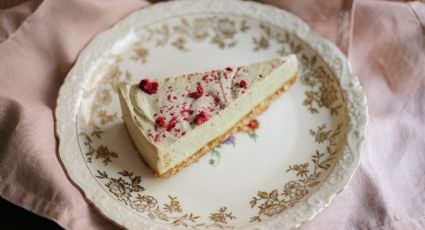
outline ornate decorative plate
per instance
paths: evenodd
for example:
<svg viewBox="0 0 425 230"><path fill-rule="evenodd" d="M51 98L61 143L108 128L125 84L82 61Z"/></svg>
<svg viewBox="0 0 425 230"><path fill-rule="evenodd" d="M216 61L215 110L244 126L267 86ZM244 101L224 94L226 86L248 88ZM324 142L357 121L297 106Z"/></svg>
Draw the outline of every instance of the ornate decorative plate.
<svg viewBox="0 0 425 230"><path fill-rule="evenodd" d="M326 206L337 193L347 185L358 164L361 145L365 138L367 115L365 99L358 81L351 72L346 58L336 47L313 31L298 18L280 9L251 2L216 0L195 0L162 3L137 11L91 41L79 57L60 90L56 111L57 134L59 139L59 157L69 177L84 194L88 201L106 217L121 226L131 229L172 229L176 227L201 229L247 228L289 229L311 219ZM117 94L117 86L121 83L137 83L144 77L157 78L170 75L251 63L290 53L296 53L301 63L298 81L264 113L246 127L246 132L231 137L203 158L169 179L156 178L143 162L129 138L122 119Z"/></svg>

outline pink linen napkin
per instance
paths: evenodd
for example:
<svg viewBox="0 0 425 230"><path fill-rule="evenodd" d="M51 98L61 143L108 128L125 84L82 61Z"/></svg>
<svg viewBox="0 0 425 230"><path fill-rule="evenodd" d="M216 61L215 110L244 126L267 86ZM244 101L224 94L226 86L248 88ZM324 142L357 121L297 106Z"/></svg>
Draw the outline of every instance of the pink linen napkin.
<svg viewBox="0 0 425 230"><path fill-rule="evenodd" d="M87 204L82 195L68 180L56 156L56 141L54 131L53 112L59 87L78 54L91 38L99 32L106 29L131 12L147 5L147 1L135 0L119 0L113 1L91 0L70 0L64 1L47 0L32 2L0 13L0 24L4 29L0 29L0 63L0 195L5 199L39 215L52 219L66 229L103 229L116 228ZM25 17L24 13L31 13ZM35 10L32 14L31 9Z"/></svg>
<svg viewBox="0 0 425 230"><path fill-rule="evenodd" d="M378 1L341 1L337 0L325 1L314 1L304 0L295 2L279 0L264 0L292 11L341 48L347 55L352 65L353 71L359 78L367 97L370 116L367 139L361 157L361 163L349 186L339 194L329 206L312 221L304 225L303 229L425 229L425 5L420 3L409 3Z"/></svg>
<svg viewBox="0 0 425 230"><path fill-rule="evenodd" d="M425 28L425 5L418 3L408 3L377 1L309 0L291 1L287 0L262 0L295 13L320 33L335 43L349 58L355 74L359 77L368 99L370 119L367 141L362 154L360 166L350 185L336 197L330 205L312 221L304 225L301 229L425 229ZM82 0L56 1L32 1L7 11L0 11L0 196L39 215L52 219L67 229L100 229L115 228L86 203L80 192L68 181L56 157L56 141L54 135L53 110L58 89L81 49L95 34L107 28L130 12L148 4L144 1L128 0L103 1L99 0L86 1Z"/></svg>

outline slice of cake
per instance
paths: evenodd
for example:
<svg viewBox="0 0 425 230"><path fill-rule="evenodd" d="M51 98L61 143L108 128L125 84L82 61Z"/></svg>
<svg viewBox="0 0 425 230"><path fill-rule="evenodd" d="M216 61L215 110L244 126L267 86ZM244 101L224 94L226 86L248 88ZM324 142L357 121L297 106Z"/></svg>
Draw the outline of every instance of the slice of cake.
<svg viewBox="0 0 425 230"><path fill-rule="evenodd" d="M160 177L169 177L206 153L243 127L267 108L271 102L295 82L298 68L298 63L295 55L290 55L240 67L229 67L201 73L186 74L178 76L172 76L156 80L143 79L139 84L130 86L126 85L120 88L120 100L124 120L131 138L145 161Z"/></svg>

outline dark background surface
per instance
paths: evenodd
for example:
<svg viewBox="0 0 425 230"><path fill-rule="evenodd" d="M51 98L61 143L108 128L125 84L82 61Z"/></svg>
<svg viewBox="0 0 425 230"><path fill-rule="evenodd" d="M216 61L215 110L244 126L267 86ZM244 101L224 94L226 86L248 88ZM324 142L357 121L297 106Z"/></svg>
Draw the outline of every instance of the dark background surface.
<svg viewBox="0 0 425 230"><path fill-rule="evenodd" d="M9 230L32 229L55 230L60 230L63 229L55 223L49 220L42 217L36 215L5 200L0 197L0 229L5 230Z"/></svg>

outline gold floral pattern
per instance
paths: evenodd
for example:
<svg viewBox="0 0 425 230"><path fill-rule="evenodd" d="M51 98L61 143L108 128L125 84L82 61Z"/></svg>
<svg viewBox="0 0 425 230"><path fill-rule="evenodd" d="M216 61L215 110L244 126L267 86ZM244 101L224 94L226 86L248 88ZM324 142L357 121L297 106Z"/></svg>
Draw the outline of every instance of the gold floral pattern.
<svg viewBox="0 0 425 230"><path fill-rule="evenodd" d="M272 30L271 27L263 23L259 23L259 27L263 33L258 36L253 36L252 39L254 46L253 51L267 50L270 46L269 43L273 40L278 43L281 47L277 52L280 55L287 55L294 52L298 57L301 63L301 81L311 89L305 92L306 99L304 100L303 105L307 107L308 111L314 114L319 113L318 109L323 107L329 109L332 115L338 115L338 111L342 108L342 104L338 99L338 88L336 80L329 71L326 71L323 64L319 62L316 54L308 55L301 42L286 32L282 32L278 30Z"/></svg>
<svg viewBox="0 0 425 230"><path fill-rule="evenodd" d="M243 33L247 32L250 28L245 20L239 22L226 18L211 16L212 17L196 18L190 21L184 18L181 19L179 23L175 25L163 24L160 26L146 28L146 30L140 35L140 39L134 44L136 47L131 58L144 64L146 62L149 55L149 50L143 46L144 44L153 42L157 48L166 46L168 44L180 51L185 52L190 51L190 47L186 46L190 38L193 42L202 42L207 41L221 49L231 48L237 46L237 41L234 36L239 32Z"/></svg>
<svg viewBox="0 0 425 230"><path fill-rule="evenodd" d="M330 110L331 115L338 115L338 111L342 108L342 104L338 100L337 82L333 76L329 72L324 69L323 65L318 65L316 56L312 56L310 59L307 55L302 54L299 58L303 66L307 67L308 71L305 71L302 79L304 83L312 89L305 92L306 99L304 100L303 104L308 107L308 110L312 113L319 113L318 108L324 107Z"/></svg>
<svg viewBox="0 0 425 230"><path fill-rule="evenodd" d="M232 212L228 212L226 207L222 207L216 212L210 214L209 218L211 223L200 222L200 216L190 212L184 212L177 197L168 195L168 202L161 205L157 199L151 195L141 194L146 189L141 184L141 176L135 176L132 172L124 171L119 172L119 177L115 178L109 176L107 172L98 170L96 177L106 181L105 185L110 193L119 201L138 212L147 214L150 219L157 219L161 221L166 222L174 226L190 228L196 229L201 228L216 228L223 229L234 228L227 223L230 221L236 219Z"/></svg>
<svg viewBox="0 0 425 230"><path fill-rule="evenodd" d="M131 74L128 70L123 75L118 65L114 65L111 69L105 76L98 84L96 92L94 101L92 107L92 112L99 121L102 126L114 121L118 118L118 114L116 111L110 112L105 108L112 103L112 99L118 93L119 85L125 83L129 83L132 78Z"/></svg>
<svg viewBox="0 0 425 230"><path fill-rule="evenodd" d="M227 208L225 207L221 207L218 212L214 213L211 214L209 218L210 218L210 220L214 221L214 223L218 225L223 224L227 224L228 219L229 220L236 219L236 217L231 213L233 212L227 212Z"/></svg>
<svg viewBox="0 0 425 230"><path fill-rule="evenodd" d="M94 129L96 130L92 131L91 135L89 135L83 132L80 135L84 137L84 142L83 140L84 145L88 148L86 154L85 152L86 160L88 163L92 163L93 156L96 159L102 159L102 161L104 165L108 165L108 163L112 162L112 158L117 158L118 156L117 152L110 151L108 147L104 145L95 146L92 139L94 137L101 139L103 131L98 129Z"/></svg>
<svg viewBox="0 0 425 230"><path fill-rule="evenodd" d="M134 56L131 57L131 59L138 61L139 61L143 64L146 63L148 55L149 55L149 50L145 48L141 47L134 49Z"/></svg>
<svg viewBox="0 0 425 230"><path fill-rule="evenodd" d="M263 217L271 217L282 212L288 208L292 207L302 199L309 193L309 189L319 184L320 184L320 175L331 168L331 163L334 159L338 151L336 139L341 132L342 124L338 125L335 130L326 130L326 124L321 125L315 130L310 130L310 135L314 137L316 143L329 142L326 147L326 151L322 152L318 150L311 156L311 162L299 164L290 165L286 171L296 173L296 180L292 180L286 183L281 190L281 193L277 188L270 192L260 191L251 199L250 204L251 208L258 208L258 213L249 220L252 222L261 222Z"/></svg>

